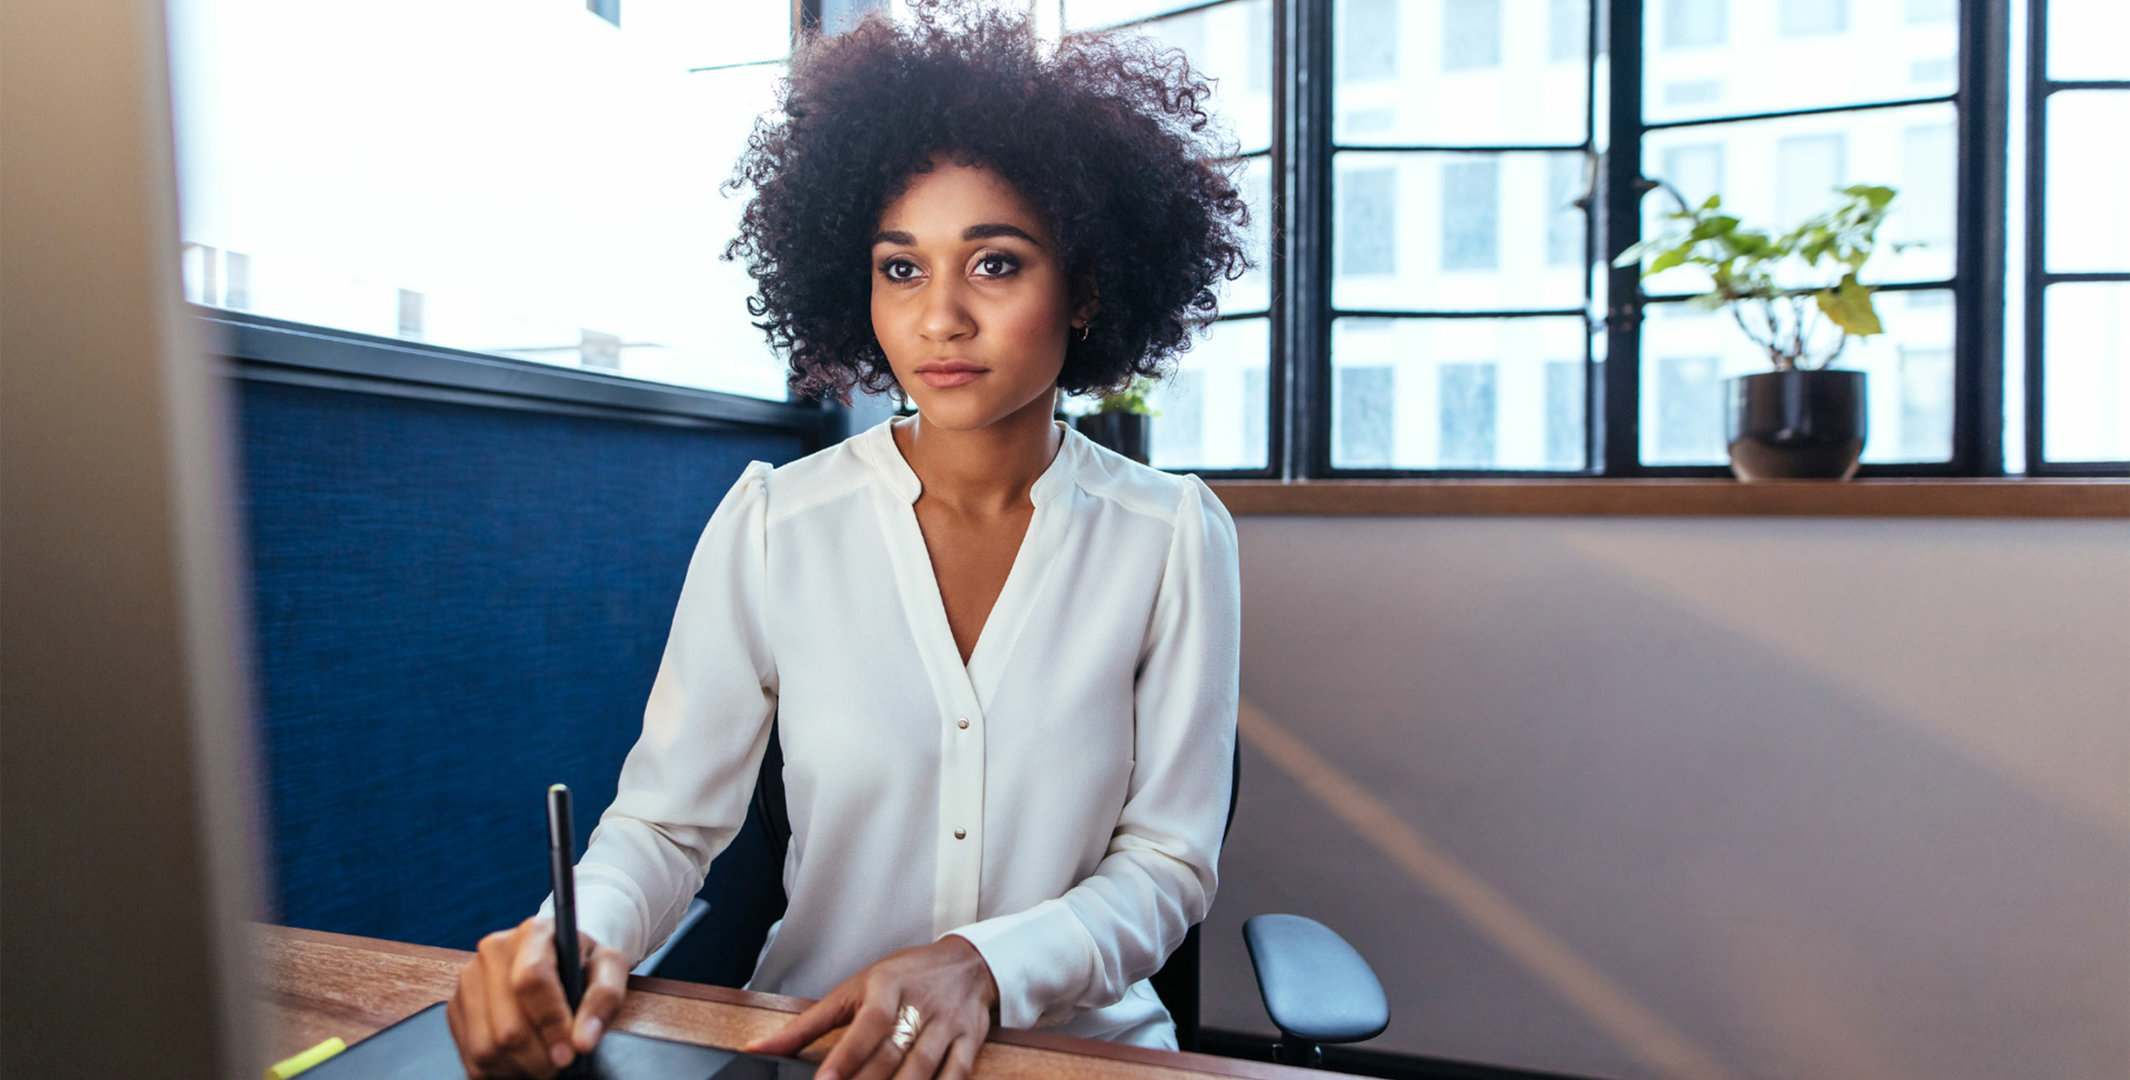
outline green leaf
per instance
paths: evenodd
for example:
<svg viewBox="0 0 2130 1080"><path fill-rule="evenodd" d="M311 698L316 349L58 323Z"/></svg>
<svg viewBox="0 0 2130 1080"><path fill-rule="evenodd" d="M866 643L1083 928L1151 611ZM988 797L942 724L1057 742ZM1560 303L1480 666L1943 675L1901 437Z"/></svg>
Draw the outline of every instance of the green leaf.
<svg viewBox="0 0 2130 1080"><path fill-rule="evenodd" d="M1642 276L1646 277L1652 276L1681 265L1687 261L1689 249L1682 247L1661 253L1650 265Z"/></svg>
<svg viewBox="0 0 2130 1080"><path fill-rule="evenodd" d="M1729 300L1722 291L1717 291L1696 296L1686 301L1687 305L1692 308L1705 311L1713 311L1721 309Z"/></svg>
<svg viewBox="0 0 2130 1080"><path fill-rule="evenodd" d="M1816 296L1817 306L1828 318L1847 333L1856 336L1870 336L1882 333L1883 329L1872 303L1873 288L1859 284L1853 272L1844 275L1839 286L1819 290Z"/></svg>

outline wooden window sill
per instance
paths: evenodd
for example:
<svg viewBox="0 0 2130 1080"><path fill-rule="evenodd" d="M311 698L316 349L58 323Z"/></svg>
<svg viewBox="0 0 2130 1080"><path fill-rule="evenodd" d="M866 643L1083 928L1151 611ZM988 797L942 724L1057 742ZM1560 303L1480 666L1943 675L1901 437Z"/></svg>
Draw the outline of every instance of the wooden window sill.
<svg viewBox="0 0 2130 1080"><path fill-rule="evenodd" d="M1232 514L1240 515L1569 516L1714 516L2022 518L2130 518L2130 479L1873 479L1844 482L1802 481L1745 484L1730 479L1532 479L1221 481L1209 485Z"/></svg>

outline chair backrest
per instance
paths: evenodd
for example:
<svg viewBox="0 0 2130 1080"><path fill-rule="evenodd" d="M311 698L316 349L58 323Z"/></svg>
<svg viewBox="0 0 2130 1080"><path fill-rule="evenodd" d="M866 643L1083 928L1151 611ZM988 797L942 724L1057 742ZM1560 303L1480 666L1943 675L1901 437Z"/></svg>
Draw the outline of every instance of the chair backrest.
<svg viewBox="0 0 2130 1080"><path fill-rule="evenodd" d="M787 902L782 886L782 870L792 834L784 789L780 732L773 722L746 823L730 847L717 858L699 896L712 906L705 923L716 928L715 934L695 933L676 945L658 969L659 976L738 987L750 977L770 927L782 916ZM1200 1011L1199 926L1194 926L1151 983L1175 1020L1181 1049L1192 1050L1197 1046ZM1232 828L1239 793L1241 758L1239 742L1231 767L1231 793L1223 836Z"/></svg>

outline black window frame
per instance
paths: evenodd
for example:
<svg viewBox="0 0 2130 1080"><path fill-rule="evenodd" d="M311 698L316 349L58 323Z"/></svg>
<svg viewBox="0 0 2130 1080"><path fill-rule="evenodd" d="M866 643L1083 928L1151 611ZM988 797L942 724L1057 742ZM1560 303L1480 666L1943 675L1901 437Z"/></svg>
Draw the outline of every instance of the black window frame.
<svg viewBox="0 0 2130 1080"><path fill-rule="evenodd" d="M1218 321L1268 321L1264 466L1238 469L1192 468L1209 479L1447 479L1729 477L1725 465L1645 465L1640 459L1640 326L1648 305L1683 299L1643 293L1638 268L1611 268L1610 259L1640 238L1643 198L1655 184L1643 175L1643 137L1651 130L1950 103L1957 109L1957 239L1952 279L1885 286L1890 291L1950 289L1955 309L1952 453L1948 462L1863 465L1859 476L1992 477L2004 475L2004 430L2010 80L2010 0L1959 0L1959 84L1951 94L1647 124L1642 116L1644 9L1662 0L1592 1L1585 30L1587 138L1581 144L1417 145L1335 144L1333 118L1338 43L1333 0L1270 0L1271 144L1227 160L1236 164L1269 159L1268 302L1262 307L1219 313ZM1390 311L1334 308L1333 153L1346 149L1370 153L1578 153L1592 164L1584 211L1585 303L1581 309ZM1337 317L1440 318L1581 318L1586 326L1583 469L1333 468L1331 332ZM340 355L396 371L411 350L427 357L421 378L365 377L355 360L337 360L307 377L399 393L434 392L459 400L633 414L642 418L776 427L806 433L811 444L831 439L846 424L835 404L771 403L576 371L559 381L544 376L564 369L201 307L201 317L258 344L307 341L291 355L316 358L319 339L341 342ZM2025 314L2026 476L2130 476L2130 462L2050 462L2045 457L2045 289L2058 282L2130 282L2130 272L2050 273L2044 264L2047 99L2059 90L2130 90L2130 80L2053 80L2045 69L2048 0L2030 0L2027 85ZM276 358L249 347L233 357L245 378L289 378L309 362ZM1204 0L1093 31L1148 24L1251 0ZM819 26L818 0L790 0L797 35ZM509 384L542 386L536 395L496 394L495 364L518 370ZM1600 89L1610 92L1610 127L1596 129ZM1610 53L1610 87L1599 87L1597 57ZM477 365L461 378L445 371L462 360ZM1597 275L1604 274L1609 308L1596 295ZM758 404L774 405L775 419L765 425Z"/></svg>
<svg viewBox="0 0 2130 1080"><path fill-rule="evenodd" d="M2130 461L2048 461L2046 454L2046 290L2053 285L2075 283L2130 283L2130 267L2120 271L2054 272L2047 269L2047 186L2048 104L2056 93L2094 91L2130 93L2130 79L2058 80L2048 72L2048 20L2050 0L2028 0L2025 114L2026 131L2025 160L2026 187L2024 272L2025 426L2025 461L2028 476L2117 476L2130 474Z"/></svg>
<svg viewBox="0 0 2130 1080"><path fill-rule="evenodd" d="M1956 111L1957 173L1954 269L1950 279L1886 285L1886 291L1945 290L1954 298L1952 453L1942 462L1865 464L1861 477L2004 477L2004 410L2010 25L2010 0L1960 0L1958 82L1953 92L1816 108L1719 115L1649 124L1642 115L1645 2L1591 3L1586 43L1590 113L1595 116L1600 88L1610 93L1610 126L1581 145L1511 144L1480 147L1356 145L1368 152L1581 152L1595 159L1593 185L1585 200L1587 265L1606 276L1607 308L1587 285L1585 310L1381 312L1335 309L1330 298L1336 232L1332 211L1333 121L1337 33L1332 2L1274 0L1274 214L1269 462L1259 469L1193 469L1212 479L1728 478L1727 465L1647 465L1640 458L1641 363L1640 327L1648 305L1685 299L1644 293L1638 267L1611 268L1610 260L1640 238L1644 197L1655 185L1643 173L1643 136L1655 130L1950 103ZM1568 470L1334 468L1331 463L1333 388L1330 333L1335 316L1377 316L1446 318L1583 317L1588 331L1585 468ZM2029 475L2119 475L2130 471L2124 463L2049 463L2037 452L2043 435L2038 392L2029 389L2027 430ZM2027 380L2037 388L2041 376L2040 319L2028 317ZM2130 280L2130 275L2044 275L2046 280ZM2050 89L2130 88L2130 83L2058 83ZM1596 59L1609 53L1610 86L1598 87ZM1214 0L1134 22L1146 22L1237 0ZM2038 123L2026 143L2030 162L2044 150ZM2028 252L2033 260L2039 231L2030 226ZM2039 304L2039 290L2029 289L2027 304Z"/></svg>

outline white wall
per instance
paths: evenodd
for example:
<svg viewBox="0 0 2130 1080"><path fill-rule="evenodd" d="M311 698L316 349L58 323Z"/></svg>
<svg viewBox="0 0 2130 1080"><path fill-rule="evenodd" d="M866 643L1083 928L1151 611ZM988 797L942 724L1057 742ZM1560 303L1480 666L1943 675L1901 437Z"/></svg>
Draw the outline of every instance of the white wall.
<svg viewBox="0 0 2130 1080"><path fill-rule="evenodd" d="M1608 1078L1657 1076L1902 1078L2115 1077L2130 1074L2130 521L2018 521L1298 518L1242 517L1245 698L1323 761L1313 794L1255 738L1207 944L1208 1024L1267 1031L1236 929L1247 915L1279 909L1318 916L1348 936L1383 974L1395 1016L1380 1048ZM1370 799L1396 818L1367 824Z"/></svg>

